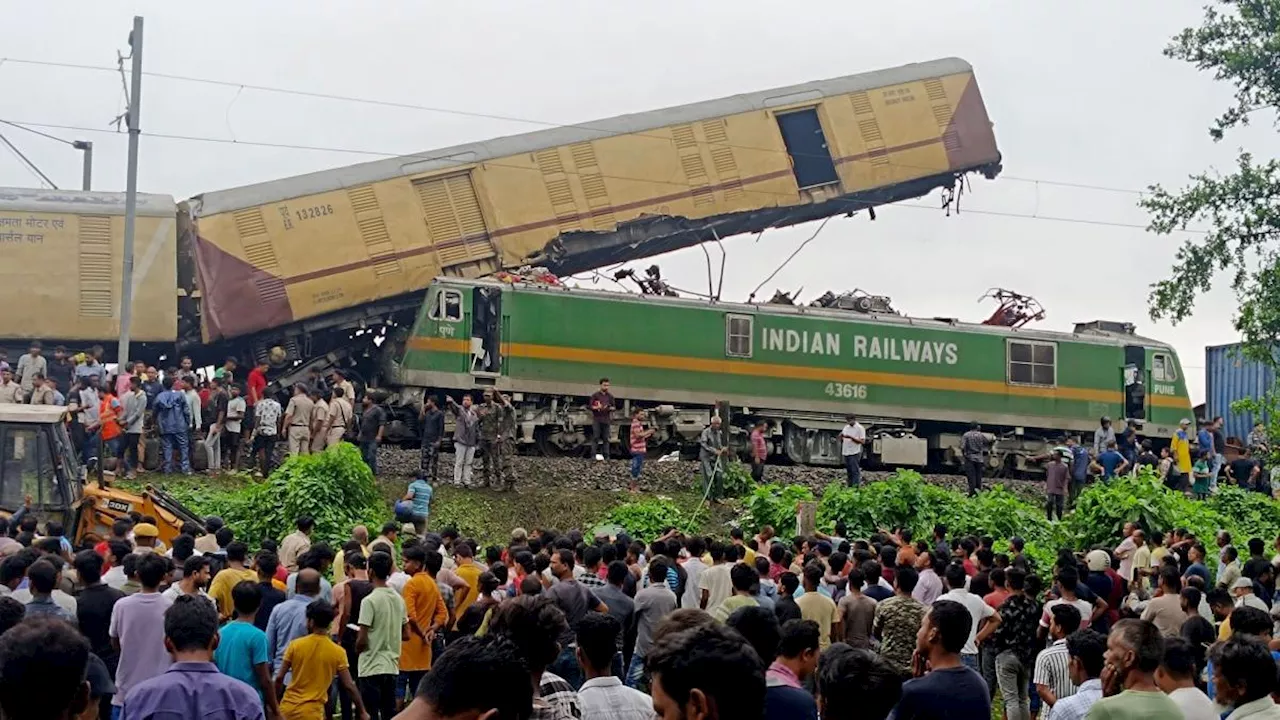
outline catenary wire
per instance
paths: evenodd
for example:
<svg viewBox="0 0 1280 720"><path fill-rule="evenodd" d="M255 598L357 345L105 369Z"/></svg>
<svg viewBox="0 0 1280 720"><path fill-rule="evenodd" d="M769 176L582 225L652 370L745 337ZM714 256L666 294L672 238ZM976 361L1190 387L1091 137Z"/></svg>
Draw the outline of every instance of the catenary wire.
<svg viewBox="0 0 1280 720"><path fill-rule="evenodd" d="M0 123L14 128L23 130L30 133L74 147L75 143L71 141L28 127L0 119Z"/></svg>
<svg viewBox="0 0 1280 720"><path fill-rule="evenodd" d="M0 132L0 143L4 144L11 153L15 155L24 166L44 183L48 184L52 188L56 190L58 187L46 174L6 137Z"/></svg>
<svg viewBox="0 0 1280 720"><path fill-rule="evenodd" d="M146 136L169 140L323 152L343 153L382 158L398 157L408 159L437 160L447 160L447 157L384 152L358 149L207 137L175 134L148 132ZM1078 218L964 208L962 213L1010 218L1084 224L1095 226L1145 230L1147 226L1135 223L1126 223L1086 218ZM0 119L0 123L17 126L26 126L107 134L124 138L123 134L109 129L21 120ZM603 178L690 188L702 187L690 183L668 180L612 175L597 175ZM743 187L745 192L760 195L771 195L781 197L793 197L794 193L788 193ZM485 165L540 172L536 167L495 162L486 160ZM906 207L937 211L939 207L905 203L892 203L888 207ZM1191 234L1207 234L1205 230L1188 229L1176 231ZM585 174L565 169L565 175L578 175Z"/></svg>

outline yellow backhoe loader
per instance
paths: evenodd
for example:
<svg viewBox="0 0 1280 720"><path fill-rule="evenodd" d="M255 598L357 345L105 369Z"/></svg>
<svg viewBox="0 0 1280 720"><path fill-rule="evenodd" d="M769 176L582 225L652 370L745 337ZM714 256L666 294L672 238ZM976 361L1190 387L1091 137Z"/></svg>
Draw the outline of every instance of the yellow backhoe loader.
<svg viewBox="0 0 1280 720"><path fill-rule="evenodd" d="M133 511L156 518L160 539L169 544L187 521L203 526L201 519L164 491L147 486L140 494L110 486L110 475L87 476L64 422L65 409L57 406L0 404L0 514L11 515L23 507L26 497L32 500L27 514L37 517L41 530L49 519L61 522L77 548L83 541L106 538L114 521L127 516Z"/></svg>

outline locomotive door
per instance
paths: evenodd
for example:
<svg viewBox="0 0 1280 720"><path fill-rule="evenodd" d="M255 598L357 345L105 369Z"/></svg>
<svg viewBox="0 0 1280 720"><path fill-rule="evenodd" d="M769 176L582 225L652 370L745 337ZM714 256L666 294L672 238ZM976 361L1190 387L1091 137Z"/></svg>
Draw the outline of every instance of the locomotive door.
<svg viewBox="0 0 1280 720"><path fill-rule="evenodd" d="M487 286L479 286L472 289L470 346L471 354L470 374L481 377L496 377L501 374L503 358L502 353L502 332L504 324L502 313L502 288Z"/></svg>
<svg viewBox="0 0 1280 720"><path fill-rule="evenodd" d="M1124 418L1128 419L1145 420L1147 416L1146 411L1146 347L1129 345L1124 348L1124 364L1122 369L1124 402Z"/></svg>

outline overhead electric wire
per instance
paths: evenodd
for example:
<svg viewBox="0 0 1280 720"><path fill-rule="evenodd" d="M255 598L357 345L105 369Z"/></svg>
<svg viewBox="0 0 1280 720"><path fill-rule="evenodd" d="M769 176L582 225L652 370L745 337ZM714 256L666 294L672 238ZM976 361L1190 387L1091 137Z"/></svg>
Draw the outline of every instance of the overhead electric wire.
<svg viewBox="0 0 1280 720"><path fill-rule="evenodd" d="M805 240L767 277L749 294L747 303L752 302L757 292L772 279L813 240L817 238L826 225L830 220L832 216L825 217L816 230Z"/></svg>
<svg viewBox="0 0 1280 720"><path fill-rule="evenodd" d="M53 189L58 189L57 185L46 175L38 168L39 167L0 132L0 143L3 143L19 160L25 167Z"/></svg>
<svg viewBox="0 0 1280 720"><path fill-rule="evenodd" d="M3 120L0 120L0 123L18 129L52 140L74 147L75 143L71 141L28 127L15 123Z"/></svg>
<svg viewBox="0 0 1280 720"><path fill-rule="evenodd" d="M582 123L560 123L497 113L474 111L314 91L310 91L152 71L142 71L144 76L183 82L196 83L293 96L428 112L541 126L552 129L579 129L598 132L602 134L615 134L616 130L593 127L593 121ZM1144 195L1148 191L1067 181L1062 181L1002 175L1001 179L1019 182L1104 192ZM73 63L0 57L0 67L7 63L115 73L121 72L121 68ZM714 142L694 139L698 145L712 145L759 152L789 153L784 149ZM640 131L625 134L635 137L646 137L672 143L672 136ZM909 166L895 163L899 167L932 170L936 168ZM295 149L322 149L303 146L283 146ZM357 151L332 150L339 152L353 152ZM871 162L867 159L852 162ZM258 144L245 142L248 146Z"/></svg>
<svg viewBox="0 0 1280 720"><path fill-rule="evenodd" d="M335 147L241 140L149 132L148 137L179 141L196 142L271 148L342 153L385 158L395 157L411 159L446 160L447 157L395 153ZM967 206L961 214L968 214L1091 225L1096 226L1146 230L1146 225L1103 220L976 209ZM20 127L37 127L106 134L123 138L123 134L109 129L62 124L0 119L0 123ZM604 178L656 184L693 189L703 187L684 182L615 175L597 175ZM780 192L743 187L744 191L752 194L794 198L794 193ZM535 167L490 161L484 161L486 165L536 172L541 172ZM883 208L904 207L937 211L938 207L901 202L888 204ZM1175 232L1193 234L1207 234L1205 230L1186 229ZM564 173L568 175L579 175L584 174L565 169Z"/></svg>

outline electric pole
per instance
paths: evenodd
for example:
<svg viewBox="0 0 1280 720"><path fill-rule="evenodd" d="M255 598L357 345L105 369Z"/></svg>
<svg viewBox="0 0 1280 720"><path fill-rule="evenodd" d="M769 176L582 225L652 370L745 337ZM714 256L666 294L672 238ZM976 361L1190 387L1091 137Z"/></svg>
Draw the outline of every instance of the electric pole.
<svg viewBox="0 0 1280 720"><path fill-rule="evenodd" d="M84 152L83 161L82 190L87 191L91 191L92 176L93 143L89 141L81 141L77 140L72 143L73 148Z"/></svg>
<svg viewBox="0 0 1280 720"><path fill-rule="evenodd" d="M127 368L129 352L132 296L133 292L134 245L136 220L138 152L140 129L139 121L141 92L143 35L143 18L135 15L129 41L131 49L131 85L127 116L128 138L128 157L121 299L119 316L120 320L120 331L117 357L118 373ZM86 182L89 169L86 157Z"/></svg>

